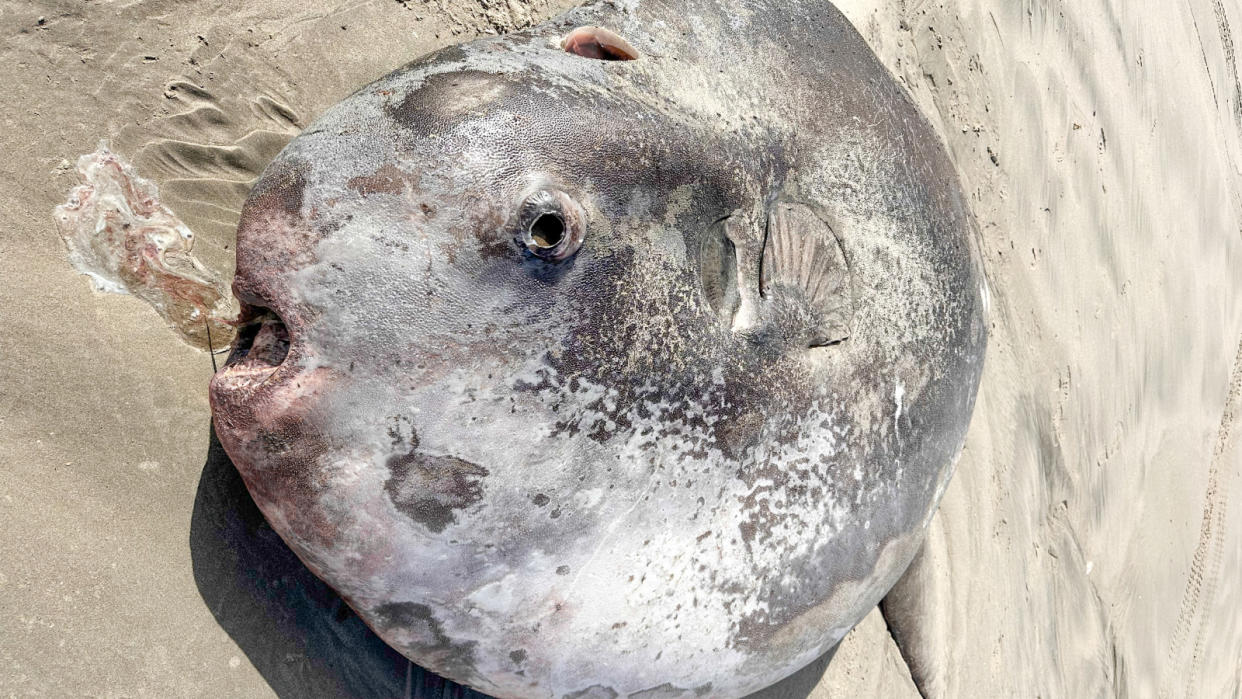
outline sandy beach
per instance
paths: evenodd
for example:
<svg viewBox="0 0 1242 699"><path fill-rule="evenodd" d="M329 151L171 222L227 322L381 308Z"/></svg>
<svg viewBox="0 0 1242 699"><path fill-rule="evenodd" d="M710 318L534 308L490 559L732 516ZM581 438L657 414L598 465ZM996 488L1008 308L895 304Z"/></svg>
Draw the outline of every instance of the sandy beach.
<svg viewBox="0 0 1242 699"><path fill-rule="evenodd" d="M1237 697L1242 690L1242 162L1242 88L1233 41L1242 6L1221 0L1165 4L1122 2L844 0L838 4L945 139L977 220L990 301L990 351L966 448L917 562L886 603L920 623L888 626L877 609L847 637L826 670L820 662L766 697L918 696L951 697ZM0 694L16 696L387 696L405 686L407 667L370 643L358 622L287 561L211 440L206 392L212 356L184 342L141 298L99 291L69 263L52 211L80 181L74 163L104 140L159 189L160 201L194 232L196 258L216 275L231 277L235 225L248 188L267 162L316 115L365 83L436 48L529 25L574 5L564 0L412 1L17 2L1 1L0 106L6 152L0 167L0 520ZM309 602L293 609L270 602L295 593Z"/></svg>

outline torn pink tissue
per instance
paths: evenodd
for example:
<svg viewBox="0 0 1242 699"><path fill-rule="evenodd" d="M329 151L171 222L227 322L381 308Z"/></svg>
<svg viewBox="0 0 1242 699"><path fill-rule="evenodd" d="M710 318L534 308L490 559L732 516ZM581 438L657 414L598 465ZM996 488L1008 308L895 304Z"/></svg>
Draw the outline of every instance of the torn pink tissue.
<svg viewBox="0 0 1242 699"><path fill-rule="evenodd" d="M148 302L185 341L204 350L208 347L207 328L210 324L211 343L216 349L227 347L233 338L237 304L223 279L202 265L193 255L194 234L169 208L159 203L157 185L138 176L131 165L101 142L96 151L79 157L77 167L82 183L70 192L66 203L56 207L54 213L60 233L68 248L70 261L77 270L91 278L97 291L129 293Z"/></svg>

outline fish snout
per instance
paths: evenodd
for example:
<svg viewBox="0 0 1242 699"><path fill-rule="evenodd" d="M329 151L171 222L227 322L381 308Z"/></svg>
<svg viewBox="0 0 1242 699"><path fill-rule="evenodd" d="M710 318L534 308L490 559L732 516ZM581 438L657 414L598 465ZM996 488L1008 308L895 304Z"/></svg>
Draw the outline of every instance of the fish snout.
<svg viewBox="0 0 1242 699"><path fill-rule="evenodd" d="M212 378L209 387L210 403L217 433L230 455L237 461L236 450L267 432L275 425L287 425L315 403L315 397L321 393L327 370L323 368L310 368L309 353L301 338L305 315L300 310L269 302L235 285L235 291L242 305L237 322L237 333L231 353L225 364Z"/></svg>
<svg viewBox="0 0 1242 699"><path fill-rule="evenodd" d="M289 329L283 318L269 307L243 301L237 322L237 333L230 355L224 366L212 379L212 391L254 391L275 374L289 356L291 341Z"/></svg>

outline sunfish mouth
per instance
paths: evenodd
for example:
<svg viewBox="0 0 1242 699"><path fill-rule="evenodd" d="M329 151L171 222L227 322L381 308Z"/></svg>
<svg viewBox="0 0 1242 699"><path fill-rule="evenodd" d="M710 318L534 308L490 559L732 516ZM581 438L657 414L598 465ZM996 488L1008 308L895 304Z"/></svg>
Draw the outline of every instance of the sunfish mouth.
<svg viewBox="0 0 1242 699"><path fill-rule="evenodd" d="M231 355L217 377L217 381L228 384L228 388L237 391L256 388L272 376L288 357L290 345L290 336L287 326L277 313L266 307L243 303L237 322L237 334Z"/></svg>

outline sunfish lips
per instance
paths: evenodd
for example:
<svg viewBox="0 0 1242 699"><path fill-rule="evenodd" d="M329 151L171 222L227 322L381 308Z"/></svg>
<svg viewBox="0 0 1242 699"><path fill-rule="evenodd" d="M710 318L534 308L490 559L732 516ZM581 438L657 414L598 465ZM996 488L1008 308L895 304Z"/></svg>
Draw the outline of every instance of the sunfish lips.
<svg viewBox="0 0 1242 699"><path fill-rule="evenodd" d="M323 367L308 368L306 347L298 341L296 325L291 329L277 313L263 306L243 302L234 349L225 365L211 380L209 393L217 434L235 463L266 461L273 455L255 453L251 445L264 441L261 437L274 431L288 433L317 402L332 371Z"/></svg>
<svg viewBox="0 0 1242 699"><path fill-rule="evenodd" d="M264 307L243 303L237 323L237 336L231 353L223 369L212 379L212 393L250 393L258 389L276 374L290 356L290 332L280 315Z"/></svg>

